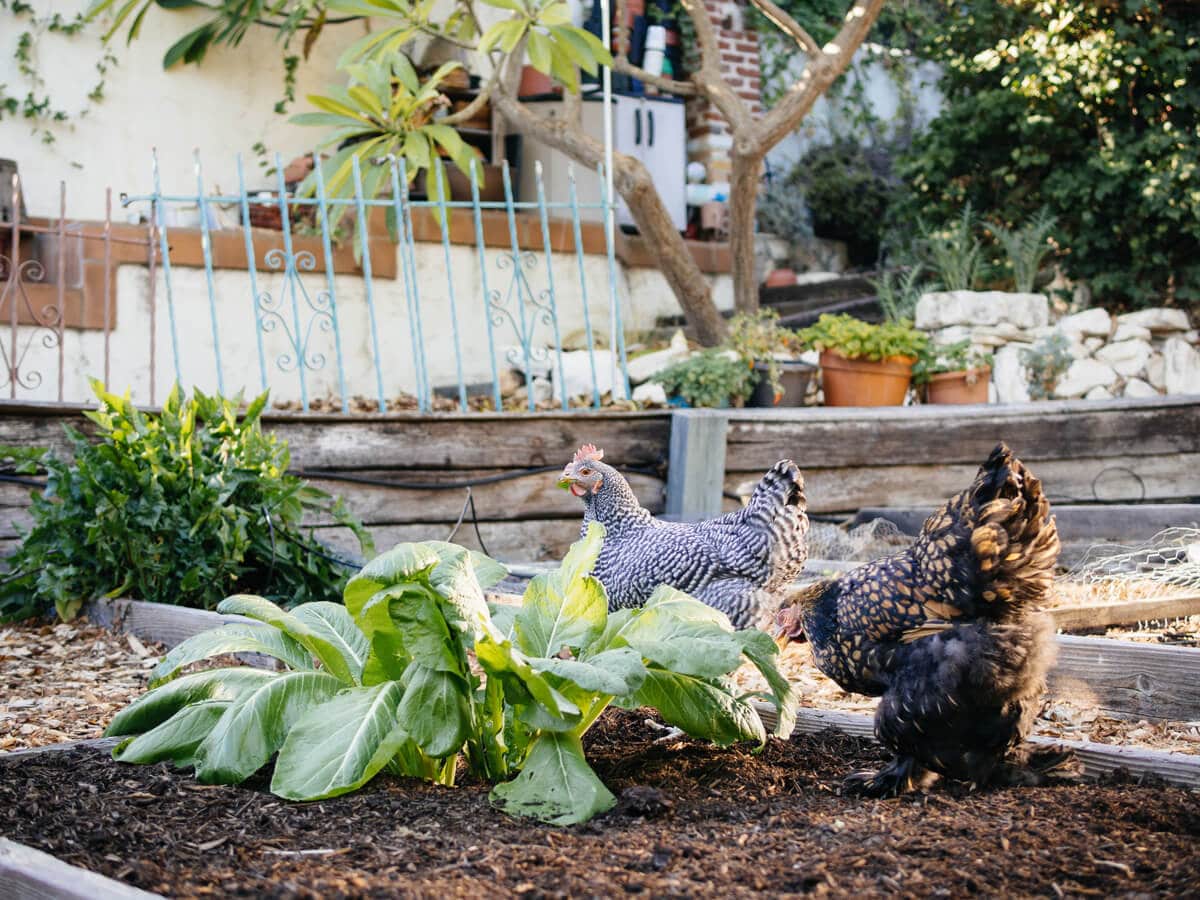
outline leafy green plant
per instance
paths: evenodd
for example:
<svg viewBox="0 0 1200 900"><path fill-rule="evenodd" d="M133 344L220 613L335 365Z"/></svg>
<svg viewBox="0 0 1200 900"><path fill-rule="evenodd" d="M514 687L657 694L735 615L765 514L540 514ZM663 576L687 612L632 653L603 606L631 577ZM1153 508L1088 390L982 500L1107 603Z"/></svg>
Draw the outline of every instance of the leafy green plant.
<svg viewBox="0 0 1200 900"><path fill-rule="evenodd" d="M759 232L776 235L794 245L813 236L812 217L804 193L798 190L784 189L767 191L761 195L756 208L756 219Z"/></svg>
<svg viewBox="0 0 1200 900"><path fill-rule="evenodd" d="M765 675L781 719L775 733L787 736L794 724L796 693L774 666L775 644L759 630L734 631L725 615L669 588L660 588L643 608L609 612L604 587L590 575L602 545L603 527L593 522L556 571L533 579L520 606L486 605L482 589L504 576L504 567L479 554L440 542L400 545L372 561L345 586L344 605L315 601L287 612L259 597L231 596L220 609L256 619L266 627L230 625L198 635L171 651L152 673L152 689L116 716L106 733L125 737L113 753L122 762L149 763L170 759L207 783L240 783L277 755L270 790L289 800L317 800L355 790L383 770L452 786L460 757L474 775L497 783L491 800L509 812L561 825L582 822L616 802L585 759L581 737L609 705L654 706L669 723L719 744L767 740L761 720L726 677L747 658ZM234 652L254 652L274 657L286 667L279 673L237 666L178 675L189 664Z"/></svg>
<svg viewBox="0 0 1200 900"><path fill-rule="evenodd" d="M662 385L668 396L677 396L690 406L716 408L741 405L753 390L757 380L751 366L732 352L713 348L694 355L674 364L655 375L653 380Z"/></svg>
<svg viewBox="0 0 1200 900"><path fill-rule="evenodd" d="M977 229L977 217L969 201L963 207L958 216L943 228L935 230L922 225L918 251L935 274L943 291L975 290L985 261L982 244L975 233Z"/></svg>
<svg viewBox="0 0 1200 900"><path fill-rule="evenodd" d="M1047 399L1052 397L1059 378L1067 371L1073 360L1067 338L1060 333L1056 332L1043 338L1030 348L1020 351L1020 359L1027 371L1030 389L1030 396L1034 399Z"/></svg>
<svg viewBox="0 0 1200 900"><path fill-rule="evenodd" d="M912 374L913 382L917 384L927 383L932 375L991 367L993 360L993 354L973 347L968 339L948 345L927 345L913 366Z"/></svg>
<svg viewBox="0 0 1200 900"><path fill-rule="evenodd" d="M782 395L783 389L780 379L781 371L778 358L795 358L803 349L795 331L780 326L778 311L768 308L761 308L753 313L738 313L731 319L729 336L724 346L738 355L743 363L751 369L757 362L765 366L767 378L775 395Z"/></svg>
<svg viewBox="0 0 1200 900"><path fill-rule="evenodd" d="M878 302L887 320L891 322L910 321L915 317L916 306L924 289L921 284L925 271L924 266L918 263L900 270L884 270L877 279L872 279L871 283L876 291Z"/></svg>
<svg viewBox="0 0 1200 900"><path fill-rule="evenodd" d="M149 601L212 609L228 594L241 588L299 604L324 596L330 585L345 580L344 569L299 527L304 514L318 512L354 530L365 555L374 554L369 535L340 501L286 473L290 458L286 443L262 431L259 419L268 399L265 393L239 413L241 402L196 392L190 401L175 387L158 415L141 412L125 397L115 395L92 382L101 406L84 414L97 426L95 442L68 426L73 461L46 454L38 462L48 472L46 491L32 496L33 527L11 560L11 570L0 582L0 617L19 618L53 605L62 618L71 619L88 599L126 595Z"/></svg>
<svg viewBox="0 0 1200 900"><path fill-rule="evenodd" d="M1043 261L1053 248L1050 239L1058 219L1044 208L1034 213L1020 228L1010 229L1000 225L987 226L1004 250L1013 274L1016 292L1029 293L1034 290L1036 279Z"/></svg>
<svg viewBox="0 0 1200 900"><path fill-rule="evenodd" d="M928 338L924 333L913 328L910 321L886 322L877 325L857 319L847 314L834 315L822 314L816 323L798 332L798 337L805 345L822 351L831 350L847 358L877 361L894 357L920 357L928 343Z"/></svg>

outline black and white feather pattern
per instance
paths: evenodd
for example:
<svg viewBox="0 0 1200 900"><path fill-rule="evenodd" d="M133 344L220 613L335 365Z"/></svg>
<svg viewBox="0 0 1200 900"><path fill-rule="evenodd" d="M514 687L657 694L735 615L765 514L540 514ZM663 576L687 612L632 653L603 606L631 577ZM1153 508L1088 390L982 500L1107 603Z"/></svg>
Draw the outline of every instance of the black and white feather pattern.
<svg viewBox="0 0 1200 900"><path fill-rule="evenodd" d="M714 519L696 523L672 523L656 519L641 506L625 479L612 467L599 462L589 463L603 478L599 490L585 495L584 533L590 521L597 521L606 527L606 538L594 573L608 591L610 609L641 606L660 584L670 585L727 614L735 627L748 627L769 603L779 604L777 594L800 574L806 561L808 524L802 474L791 460L778 462L760 481L745 508Z"/></svg>

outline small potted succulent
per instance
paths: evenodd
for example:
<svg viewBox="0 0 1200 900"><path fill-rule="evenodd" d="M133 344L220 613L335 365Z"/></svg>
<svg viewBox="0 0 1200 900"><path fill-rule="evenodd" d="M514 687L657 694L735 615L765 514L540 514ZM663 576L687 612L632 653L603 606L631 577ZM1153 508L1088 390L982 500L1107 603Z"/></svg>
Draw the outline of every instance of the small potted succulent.
<svg viewBox="0 0 1200 900"><path fill-rule="evenodd" d="M988 402L988 389L990 381L992 354L972 348L969 339L943 346L928 345L913 368L913 383L925 386L926 403L934 404L983 404Z"/></svg>
<svg viewBox="0 0 1200 900"><path fill-rule="evenodd" d="M821 351L820 362L825 404L832 406L878 406L903 404L912 376L912 369L928 343L927 335L914 329L908 320L872 324L845 314L838 315L822 314L816 323L800 331L798 335L805 345Z"/></svg>
<svg viewBox="0 0 1200 900"><path fill-rule="evenodd" d="M653 381L662 384L672 406L722 408L730 406L742 406L755 387L754 372L730 351L711 348L670 366L655 375Z"/></svg>
<svg viewBox="0 0 1200 900"><path fill-rule="evenodd" d="M799 406L803 404L810 384L816 377L816 366L799 359L803 348L796 332L780 326L778 312L764 308L753 314L742 313L733 317L726 346L740 357L745 365L754 370L756 384L746 403L750 407Z"/></svg>

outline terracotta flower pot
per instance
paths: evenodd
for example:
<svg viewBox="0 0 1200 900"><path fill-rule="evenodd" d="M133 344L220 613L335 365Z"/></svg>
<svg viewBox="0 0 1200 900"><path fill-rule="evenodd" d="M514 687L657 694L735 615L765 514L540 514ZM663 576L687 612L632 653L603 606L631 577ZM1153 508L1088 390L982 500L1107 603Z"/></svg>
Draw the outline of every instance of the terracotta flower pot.
<svg viewBox="0 0 1200 900"><path fill-rule="evenodd" d="M796 285L798 280L795 271L789 268L773 269L766 277L764 282L764 286L770 288L790 286Z"/></svg>
<svg viewBox="0 0 1200 900"><path fill-rule="evenodd" d="M978 368L949 372L932 375L927 386L927 402L933 404L986 404L988 400L988 389L991 371L989 365Z"/></svg>
<svg viewBox="0 0 1200 900"><path fill-rule="evenodd" d="M522 68L518 91L519 98L523 97L540 96L556 93L561 93L561 88L550 76L543 73L532 66L527 65Z"/></svg>
<svg viewBox="0 0 1200 900"><path fill-rule="evenodd" d="M910 383L912 367L916 360L912 357L895 356L879 361L847 358L834 351L826 350L821 353L820 360L825 406L879 406L902 405Z"/></svg>

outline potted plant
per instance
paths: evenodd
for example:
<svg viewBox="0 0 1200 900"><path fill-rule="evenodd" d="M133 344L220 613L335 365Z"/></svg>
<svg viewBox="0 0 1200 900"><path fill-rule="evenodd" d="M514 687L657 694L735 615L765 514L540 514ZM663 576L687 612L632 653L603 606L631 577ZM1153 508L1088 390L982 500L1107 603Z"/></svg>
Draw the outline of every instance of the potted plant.
<svg viewBox="0 0 1200 900"><path fill-rule="evenodd" d="M798 358L803 349L796 332L780 326L777 311L764 308L753 314L737 314L731 321L730 336L725 345L740 357L744 364L754 372L756 384L746 404L753 407L798 406L803 404L808 389L816 374L815 366Z"/></svg>
<svg viewBox="0 0 1200 900"><path fill-rule="evenodd" d="M982 404L988 402L988 387L990 382L992 354L972 348L969 339L945 346L929 345L913 367L913 383L925 386L926 402L933 404Z"/></svg>
<svg viewBox="0 0 1200 900"><path fill-rule="evenodd" d="M655 375L653 380L662 385L672 406L722 408L730 406L742 406L756 384L753 371L733 352L713 348L694 355L670 366Z"/></svg>
<svg viewBox="0 0 1200 900"><path fill-rule="evenodd" d="M837 315L823 314L816 323L797 333L805 345L821 351L820 364L826 406L877 406L902 404L911 380L912 368L929 341L925 334L912 328L908 320L872 324L845 314Z"/></svg>

